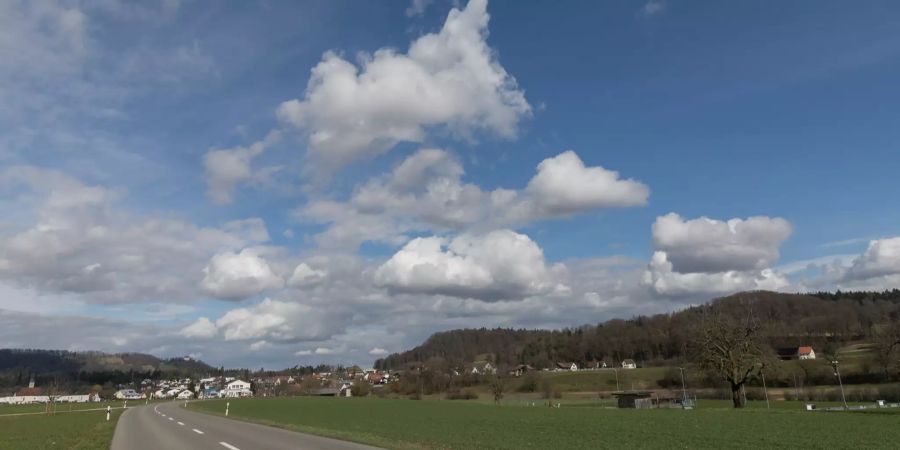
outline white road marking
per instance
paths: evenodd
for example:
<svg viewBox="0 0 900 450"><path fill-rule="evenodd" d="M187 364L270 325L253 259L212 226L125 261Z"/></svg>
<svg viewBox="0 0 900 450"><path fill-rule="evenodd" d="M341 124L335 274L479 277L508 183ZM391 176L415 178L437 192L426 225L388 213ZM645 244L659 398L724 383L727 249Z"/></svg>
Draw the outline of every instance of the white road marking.
<svg viewBox="0 0 900 450"><path fill-rule="evenodd" d="M204 434L204 432L195 428L194 427L193 431L198 434Z"/></svg>
<svg viewBox="0 0 900 450"><path fill-rule="evenodd" d="M184 423L179 421L178 423L177 421L178 425L183 426L184 426Z"/></svg>
<svg viewBox="0 0 900 450"><path fill-rule="evenodd" d="M169 417L168 420L173 421L175 420L171 417Z"/></svg>
<svg viewBox="0 0 900 450"><path fill-rule="evenodd" d="M165 418L166 417L168 417L164 414L161 414L161 416Z"/></svg>
<svg viewBox="0 0 900 450"><path fill-rule="evenodd" d="M226 442L219 442L222 446L230 450L240 450L240 449L234 446L229 444Z"/></svg>

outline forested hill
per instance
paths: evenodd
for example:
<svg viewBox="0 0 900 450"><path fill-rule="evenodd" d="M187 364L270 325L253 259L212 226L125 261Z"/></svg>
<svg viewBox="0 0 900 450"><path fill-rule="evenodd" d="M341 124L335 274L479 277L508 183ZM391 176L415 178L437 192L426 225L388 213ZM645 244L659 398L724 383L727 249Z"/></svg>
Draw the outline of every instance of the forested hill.
<svg viewBox="0 0 900 450"><path fill-rule="evenodd" d="M616 362L628 357L644 363L680 358L686 354L691 326L696 320L697 308L689 308L675 313L610 320L599 324L564 330L462 329L436 333L419 346L403 353L392 354L375 362L375 367L383 369L398 369L412 363L424 363L433 358L439 358L453 365L460 365L490 354L499 365L528 364L540 368L549 367L559 361L585 362L607 360ZM805 294L787 294L761 291L741 293L713 300L710 305L713 309L727 312L750 302L757 318L765 324L771 346L816 345L823 348L826 344L868 338L873 324L900 320L900 289L882 292L845 292Z"/></svg>
<svg viewBox="0 0 900 450"><path fill-rule="evenodd" d="M60 350L6 349L0 349L0 386L22 386L33 376L39 384L79 382L91 384L96 383L101 384L107 381L118 382L129 382L146 378L156 378L170 376L184 376L209 373L216 370L203 362L189 358L160 359L152 355L137 353L110 354L99 352L73 352Z"/></svg>

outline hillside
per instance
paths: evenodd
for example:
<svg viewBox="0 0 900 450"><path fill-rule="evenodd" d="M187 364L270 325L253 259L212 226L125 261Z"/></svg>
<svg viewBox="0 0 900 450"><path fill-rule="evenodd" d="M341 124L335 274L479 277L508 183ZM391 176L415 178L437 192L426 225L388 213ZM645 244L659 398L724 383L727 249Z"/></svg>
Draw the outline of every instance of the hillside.
<svg viewBox="0 0 900 450"><path fill-rule="evenodd" d="M124 383L145 378L154 378L200 374L207 374L216 370L203 362L188 358L161 359L152 355L137 353L110 354L99 352L73 352L60 350L12 349L0 349L0 387L14 387L26 385L33 376L38 385L80 385L87 384Z"/></svg>
<svg viewBox="0 0 900 450"><path fill-rule="evenodd" d="M400 368L411 363L423 363L435 357L455 365L475 360L481 354L492 354L498 364L529 364L538 368L549 367L558 361L584 362L606 360L619 361L628 357L649 365L686 356L691 326L696 322L697 307L672 313L611 320L597 324L562 330L464 329L435 333L421 345L405 352L392 354L375 362L375 366L384 369ZM766 332L772 347L810 345L824 348L870 337L873 324L900 320L900 290L881 292L847 292L804 294L788 294L762 291L741 293L713 300L708 306L714 310L726 312L751 302L756 316L766 325Z"/></svg>

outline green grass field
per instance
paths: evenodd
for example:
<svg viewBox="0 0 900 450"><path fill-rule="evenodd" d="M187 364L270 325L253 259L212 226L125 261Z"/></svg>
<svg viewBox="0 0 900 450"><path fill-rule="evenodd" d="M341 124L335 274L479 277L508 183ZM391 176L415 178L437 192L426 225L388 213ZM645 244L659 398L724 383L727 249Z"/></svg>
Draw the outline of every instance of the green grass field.
<svg viewBox="0 0 900 450"><path fill-rule="evenodd" d="M0 416L0 449L23 449L107 449L110 444L121 409L112 411L111 420L107 423L104 411L64 412L59 408L56 415L48 415ZM25 406L36 406L34 405L6 407L2 413L27 412ZM11 411L16 408L20 410Z"/></svg>
<svg viewBox="0 0 900 450"><path fill-rule="evenodd" d="M541 372L541 377L552 381L557 390L564 392L599 391L611 391L616 390L616 372L610 369L602 370L580 371L573 372L563 371L557 372L553 371ZM626 370L618 369L618 379L620 389L641 389L658 388L657 381L662 378L668 367L650 367Z"/></svg>
<svg viewBox="0 0 900 450"><path fill-rule="evenodd" d="M794 409L782 401L775 409L767 410L755 403L753 408L741 411L730 410L725 402L710 401L696 410L624 410L567 406L560 408L488 405L483 403L462 401L313 398L256 398L230 401L230 417L390 448L445 448L464 449L487 448L759 448L896 448L900 438L900 413L881 410L881 414L842 412L805 412L797 402ZM215 414L224 414L225 400L194 402L189 408Z"/></svg>

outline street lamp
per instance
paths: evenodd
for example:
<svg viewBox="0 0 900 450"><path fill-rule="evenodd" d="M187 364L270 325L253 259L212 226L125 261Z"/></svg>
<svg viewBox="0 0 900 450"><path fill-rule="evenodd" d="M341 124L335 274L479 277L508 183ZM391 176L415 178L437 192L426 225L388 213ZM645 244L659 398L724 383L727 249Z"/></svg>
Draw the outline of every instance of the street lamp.
<svg viewBox="0 0 900 450"><path fill-rule="evenodd" d="M841 392L843 404L845 409L848 409L848 407L843 389L842 382L838 366L839 361L835 360L832 360L831 363L834 369L834 373L838 380Z"/></svg>

